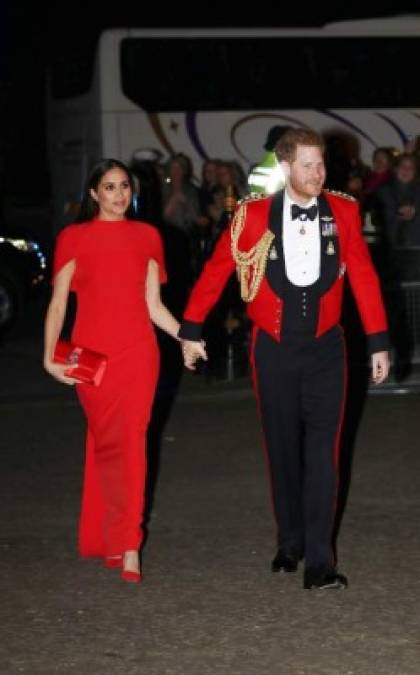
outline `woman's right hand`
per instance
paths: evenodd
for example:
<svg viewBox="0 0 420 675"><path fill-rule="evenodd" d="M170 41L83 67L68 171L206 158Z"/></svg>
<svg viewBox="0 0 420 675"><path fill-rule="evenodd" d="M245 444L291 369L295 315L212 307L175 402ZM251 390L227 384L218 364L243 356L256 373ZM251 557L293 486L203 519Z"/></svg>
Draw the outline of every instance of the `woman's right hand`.
<svg viewBox="0 0 420 675"><path fill-rule="evenodd" d="M44 367L47 372L59 382L65 384L72 386L80 382L76 379L66 376L64 372L69 370L69 366L65 364L59 364L52 361L44 361Z"/></svg>

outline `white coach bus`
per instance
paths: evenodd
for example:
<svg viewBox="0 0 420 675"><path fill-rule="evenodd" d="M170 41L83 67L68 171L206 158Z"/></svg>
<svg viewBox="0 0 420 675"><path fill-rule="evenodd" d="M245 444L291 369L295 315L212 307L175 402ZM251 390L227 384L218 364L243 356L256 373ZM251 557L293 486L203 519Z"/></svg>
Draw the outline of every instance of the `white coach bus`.
<svg viewBox="0 0 420 675"><path fill-rule="evenodd" d="M309 29L113 29L102 32L90 68L78 69L78 64L67 58L50 73L47 106L49 161L57 226L62 222L65 205L79 199L81 186L89 166L100 157L113 157L129 162L135 150L152 149L159 151L163 159L179 151L191 157L195 172L199 177L203 160L214 157L239 161L246 171L261 158L268 129L275 124L306 125L324 133L343 130L358 140L362 160L368 163L376 146L402 148L408 137L420 134L420 92L415 75L420 47L420 15L341 22Z"/></svg>

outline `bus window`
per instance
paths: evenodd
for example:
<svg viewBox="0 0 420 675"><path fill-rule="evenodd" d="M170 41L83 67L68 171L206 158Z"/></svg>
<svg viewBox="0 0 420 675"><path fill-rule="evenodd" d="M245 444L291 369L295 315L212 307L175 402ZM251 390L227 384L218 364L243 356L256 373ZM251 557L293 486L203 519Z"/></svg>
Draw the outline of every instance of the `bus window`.
<svg viewBox="0 0 420 675"><path fill-rule="evenodd" d="M420 94L413 85L412 72L419 50L419 38L390 37L360 38L349 37L321 38L280 37L276 38L175 38L167 39L128 38L121 41L121 87L126 97L149 112L239 110L255 110L285 108L318 108L419 106ZM400 64L397 77L390 77L390 73L395 73L396 64Z"/></svg>

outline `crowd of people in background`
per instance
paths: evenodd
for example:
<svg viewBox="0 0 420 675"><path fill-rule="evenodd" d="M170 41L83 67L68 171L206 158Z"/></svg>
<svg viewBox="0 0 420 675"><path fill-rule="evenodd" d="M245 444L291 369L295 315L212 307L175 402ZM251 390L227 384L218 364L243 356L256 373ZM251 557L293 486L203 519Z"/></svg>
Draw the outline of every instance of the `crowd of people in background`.
<svg viewBox="0 0 420 675"><path fill-rule="evenodd" d="M404 282L418 282L420 278L419 254L420 250L420 136L409 139L402 150L389 147L378 147L373 151L371 168L366 166L359 159L357 154L351 154L346 166L347 174L339 188L358 199L366 229L366 236L381 280L389 318L390 334L394 350L394 374L397 381L404 380L411 370L414 345L413 340L413 331L407 311L407 300L404 295L403 286Z"/></svg>
<svg viewBox="0 0 420 675"><path fill-rule="evenodd" d="M353 137L342 136L326 139L330 144L330 151L327 155L328 187L346 192L359 200L363 214L368 213L378 232L378 237L385 240L392 248L399 247L420 246L420 180L419 176L420 166L420 136L410 139L402 150L390 147L377 147L373 152L371 166L367 166L360 160L357 143Z"/></svg>
<svg viewBox="0 0 420 675"><path fill-rule="evenodd" d="M212 159L203 162L201 182L194 181L191 161L185 154L179 153L170 158L166 164L142 158L141 153L137 153L130 166L137 184L138 197L136 207L138 217L157 226L161 233L164 243L169 281L163 291L166 302L176 317L181 317L191 288L211 253L218 238L228 223L238 200L247 194L247 176L237 162ZM243 310L236 284L232 278L208 322L206 338L209 354L208 375L223 377L226 373L226 351L233 348L226 338L229 334L235 344L235 367L245 370L247 366L246 349L246 327L243 317ZM171 363L176 362L175 354L170 354Z"/></svg>

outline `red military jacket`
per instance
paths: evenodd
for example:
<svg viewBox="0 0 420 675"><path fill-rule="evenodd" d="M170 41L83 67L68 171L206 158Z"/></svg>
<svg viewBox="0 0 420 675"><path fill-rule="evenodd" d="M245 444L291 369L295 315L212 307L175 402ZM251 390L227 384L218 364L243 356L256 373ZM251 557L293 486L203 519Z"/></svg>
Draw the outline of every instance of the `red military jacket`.
<svg viewBox="0 0 420 675"><path fill-rule="evenodd" d="M346 271L356 301L364 329L368 337L371 352L380 351L387 348L387 322L378 279L368 249L361 232L361 221L358 203L354 200L327 191L323 191L335 221L339 246L339 261L336 278L320 299L316 338L339 323L342 305L344 278ZM211 257L194 287L184 314L184 320L179 333L183 339L200 340L202 324L208 313L216 303L229 277L235 269L235 261L232 254L230 228L227 228L219 240ZM283 300L271 287L264 275L254 300L247 304L247 313L251 320L276 340L280 342L282 329ZM248 251L258 242L269 227L269 217L273 196L248 202L244 227L237 246L242 251Z"/></svg>

